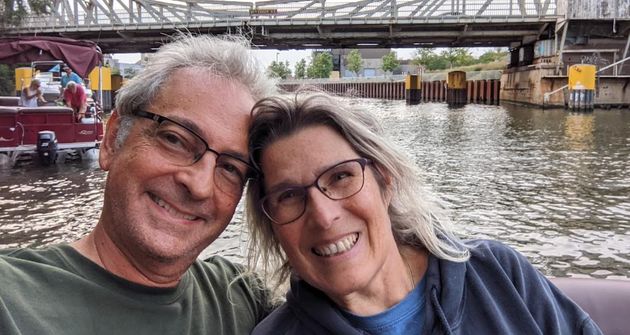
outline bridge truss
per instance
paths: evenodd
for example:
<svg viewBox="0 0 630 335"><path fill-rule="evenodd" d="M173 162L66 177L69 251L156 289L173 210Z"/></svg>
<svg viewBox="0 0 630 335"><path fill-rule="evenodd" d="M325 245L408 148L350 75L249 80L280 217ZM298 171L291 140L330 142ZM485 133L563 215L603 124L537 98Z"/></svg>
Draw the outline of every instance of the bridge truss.
<svg viewBox="0 0 630 335"><path fill-rule="evenodd" d="M50 14L27 17L20 26L0 28L0 36L49 35L95 40L105 52L131 52L148 51L158 46L177 30L195 33L209 33L213 34L240 33L249 36L255 44L262 48L394 47L471 46L504 46L536 38L545 33L551 34L557 18L555 0L395 0L369 1L309 0L305 1L283 0L253 1L191 0L53 0Z"/></svg>

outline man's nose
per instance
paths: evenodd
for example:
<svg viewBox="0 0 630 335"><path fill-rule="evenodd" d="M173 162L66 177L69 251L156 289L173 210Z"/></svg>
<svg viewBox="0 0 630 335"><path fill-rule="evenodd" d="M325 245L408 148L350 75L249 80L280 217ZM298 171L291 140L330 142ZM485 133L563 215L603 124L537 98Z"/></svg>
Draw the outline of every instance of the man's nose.
<svg viewBox="0 0 630 335"><path fill-rule="evenodd" d="M198 162L186 167L182 167L180 171L175 175L177 181L186 187L190 194L195 199L206 199L210 197L214 194L216 188L215 179L215 173L217 156L209 151L205 153Z"/></svg>

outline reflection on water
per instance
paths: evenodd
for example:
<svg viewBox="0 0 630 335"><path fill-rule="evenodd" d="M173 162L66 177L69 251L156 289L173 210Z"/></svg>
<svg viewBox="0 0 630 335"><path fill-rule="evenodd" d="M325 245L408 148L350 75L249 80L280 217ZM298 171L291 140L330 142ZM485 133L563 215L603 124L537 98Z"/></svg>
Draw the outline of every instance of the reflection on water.
<svg viewBox="0 0 630 335"><path fill-rule="evenodd" d="M401 102L366 99L350 101L357 107L372 111L382 118L387 132L413 159L421 168L425 180L452 210L458 232L466 238L489 238L503 241L517 248L548 275L563 276L584 276L604 278L630 278L630 111L598 111L588 114L576 114L558 110L545 110L500 106L469 105L459 109L448 109L444 104L423 104L410 107ZM102 187L105 176L94 162L61 165L51 168L29 166L18 169L0 170L0 247L35 246L62 241L72 241L89 231L98 219L102 202ZM237 261L242 260L247 236L242 227L242 208L240 204L233 222L222 235L203 255L219 253Z"/></svg>
<svg viewBox="0 0 630 335"><path fill-rule="evenodd" d="M62 241L72 241L86 234L98 219L102 202L102 188L105 175L99 168L95 161L69 164L62 164L50 167L24 166L14 169L0 169L0 247L39 246Z"/></svg>

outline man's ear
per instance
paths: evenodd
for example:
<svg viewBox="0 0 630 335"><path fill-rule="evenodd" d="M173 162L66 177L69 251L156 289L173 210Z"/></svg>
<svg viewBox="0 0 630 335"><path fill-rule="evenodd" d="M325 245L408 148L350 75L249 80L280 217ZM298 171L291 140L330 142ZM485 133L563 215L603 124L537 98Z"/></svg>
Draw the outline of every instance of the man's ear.
<svg viewBox="0 0 630 335"><path fill-rule="evenodd" d="M120 117L118 112L115 109L111 114L108 120L105 131L105 135L101 144L99 152L99 163L102 170L108 171L115 156L117 152L116 139L120 125Z"/></svg>

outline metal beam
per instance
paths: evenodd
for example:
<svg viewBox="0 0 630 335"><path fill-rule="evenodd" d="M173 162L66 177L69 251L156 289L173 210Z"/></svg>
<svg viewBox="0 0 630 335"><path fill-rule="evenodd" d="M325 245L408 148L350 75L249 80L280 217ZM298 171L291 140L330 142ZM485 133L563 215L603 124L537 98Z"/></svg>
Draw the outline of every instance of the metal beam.
<svg viewBox="0 0 630 335"><path fill-rule="evenodd" d="M560 74L560 66L562 62L563 58L563 54L569 23L568 19L567 21L564 21L564 25L562 33L562 35L559 48L555 50L557 50L557 54L558 60L557 58L556 65L555 74L558 75Z"/></svg>
<svg viewBox="0 0 630 335"><path fill-rule="evenodd" d="M626 59L628 55L628 53L630 46L630 31L628 37L624 50L622 58L621 56L622 59ZM625 62L621 62L621 63L618 69L618 73L621 74L623 69L623 67L625 64Z"/></svg>

